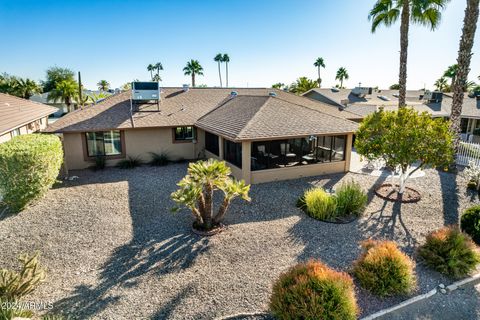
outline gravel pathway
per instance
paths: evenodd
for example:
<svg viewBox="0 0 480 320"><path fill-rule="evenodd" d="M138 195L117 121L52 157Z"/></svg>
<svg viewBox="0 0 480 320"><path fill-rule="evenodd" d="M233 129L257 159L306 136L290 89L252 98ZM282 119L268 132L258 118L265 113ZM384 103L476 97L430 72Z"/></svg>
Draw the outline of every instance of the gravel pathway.
<svg viewBox="0 0 480 320"><path fill-rule="evenodd" d="M71 313L82 319L211 319L236 314L266 311L272 283L281 273L299 261L317 258L337 269L347 271L360 252L359 241L369 237L393 239L410 255L415 256L415 250L429 231L457 221L459 212L479 199L465 191L466 182L462 176L428 170L425 177L412 180L409 185L421 192L423 199L417 204L392 204L372 195L373 186L382 183L384 178L358 174L334 175L251 186L252 203L234 202L226 219L228 230L211 238L202 238L191 233L191 218L188 212L173 214L169 211L172 205L169 195L186 171L186 164L176 164L157 168L143 167L130 170L112 169L96 172L87 170L74 172L80 179L65 182L50 191L44 199L16 216L9 216L0 221L0 247L3 247L1 266L11 267L16 265L16 256L22 252L41 251L41 261L48 267L48 280L28 298L35 301L53 301L55 310ZM346 225L329 224L311 219L294 206L303 190L316 184L329 188L351 179L360 182L369 192L369 205L363 218ZM408 297L379 299L358 288L357 297L364 316L402 301ZM416 271L419 283L418 293L429 291L441 282L448 284L447 280L418 263Z"/></svg>

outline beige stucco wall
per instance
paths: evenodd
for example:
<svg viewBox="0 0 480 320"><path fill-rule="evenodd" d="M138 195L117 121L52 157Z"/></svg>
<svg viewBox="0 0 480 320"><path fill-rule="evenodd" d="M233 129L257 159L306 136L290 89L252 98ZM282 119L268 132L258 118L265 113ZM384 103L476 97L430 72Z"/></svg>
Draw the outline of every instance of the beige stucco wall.
<svg viewBox="0 0 480 320"><path fill-rule="evenodd" d="M48 124L48 117L44 117L44 118L33 121L26 125L24 125L20 127L12 129L10 132L5 133L0 136L0 143L2 143L11 140L12 134L11 132L16 129L20 129L20 135L28 134L40 131L46 128Z"/></svg>

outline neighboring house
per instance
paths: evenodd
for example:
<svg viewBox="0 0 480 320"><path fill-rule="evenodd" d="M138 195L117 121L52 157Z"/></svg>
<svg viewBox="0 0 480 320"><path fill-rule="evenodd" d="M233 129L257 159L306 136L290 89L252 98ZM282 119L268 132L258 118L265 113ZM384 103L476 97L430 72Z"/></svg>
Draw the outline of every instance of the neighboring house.
<svg viewBox="0 0 480 320"><path fill-rule="evenodd" d="M58 110L56 108L6 94L0 93L0 143L5 142L18 135L36 132L46 128L48 123L48 117Z"/></svg>
<svg viewBox="0 0 480 320"><path fill-rule="evenodd" d="M358 126L355 122L345 119L354 115L323 103L274 89L162 88L159 112L156 106L144 105L131 114L130 91L116 94L93 106L66 115L48 127L46 132L62 133L67 169L83 169L93 165L97 156L105 156L109 166L128 156L139 157L144 161L150 160L150 152L166 152L172 160L182 159L215 158L226 160L236 178L244 179L249 183L254 183L349 171L352 136Z"/></svg>
<svg viewBox="0 0 480 320"><path fill-rule="evenodd" d="M355 118L348 118L352 120L360 121L366 116L382 108L385 110L396 110L398 106L398 90L376 90L372 88L363 88L357 87L353 89L321 88L315 88L303 94L303 96L329 104L343 109L358 116ZM412 91L408 89L406 97L407 105L421 112L426 111L434 117L441 117L448 118L451 112L452 98L452 93L446 93L434 92L432 97L427 97L425 91L421 90ZM480 136L480 97L465 95L461 117L461 127L464 138L475 133L475 135Z"/></svg>

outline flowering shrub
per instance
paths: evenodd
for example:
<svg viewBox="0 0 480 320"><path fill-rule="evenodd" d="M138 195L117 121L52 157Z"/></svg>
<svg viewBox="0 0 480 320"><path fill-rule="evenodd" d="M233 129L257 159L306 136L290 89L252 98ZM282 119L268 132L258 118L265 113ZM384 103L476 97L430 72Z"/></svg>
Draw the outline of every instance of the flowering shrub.
<svg viewBox="0 0 480 320"><path fill-rule="evenodd" d="M468 177L469 181L475 184L476 188L478 189L480 185L480 166L479 166L473 161L469 161L469 163L468 167L464 170L464 174Z"/></svg>

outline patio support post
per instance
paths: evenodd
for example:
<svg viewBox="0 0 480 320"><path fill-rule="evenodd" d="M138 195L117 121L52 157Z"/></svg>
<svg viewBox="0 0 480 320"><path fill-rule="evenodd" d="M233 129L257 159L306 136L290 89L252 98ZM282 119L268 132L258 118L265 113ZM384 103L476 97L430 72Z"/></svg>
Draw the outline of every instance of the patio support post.
<svg viewBox="0 0 480 320"><path fill-rule="evenodd" d="M220 136L218 137L219 141L219 159L222 160L224 159L224 141L223 137Z"/></svg>
<svg viewBox="0 0 480 320"><path fill-rule="evenodd" d="M345 166L344 171L347 172L350 170L351 157L352 145L353 138L353 134L348 134L347 137L345 152Z"/></svg>
<svg viewBox="0 0 480 320"><path fill-rule="evenodd" d="M250 184L251 182L251 142L249 141L243 141L242 144L242 177L245 181L245 183Z"/></svg>

